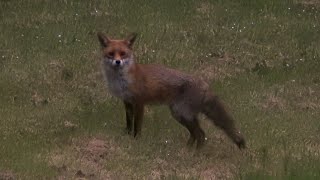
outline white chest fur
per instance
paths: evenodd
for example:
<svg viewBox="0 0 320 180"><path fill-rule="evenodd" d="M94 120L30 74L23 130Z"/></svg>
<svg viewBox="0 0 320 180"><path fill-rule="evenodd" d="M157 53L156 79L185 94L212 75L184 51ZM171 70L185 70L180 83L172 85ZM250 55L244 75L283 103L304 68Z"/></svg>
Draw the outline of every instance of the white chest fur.
<svg viewBox="0 0 320 180"><path fill-rule="evenodd" d="M108 69L104 69L108 87L112 95L118 97L122 99L127 99L131 97L131 93L129 89L129 85L132 81L130 77L126 71L124 70L118 70Z"/></svg>

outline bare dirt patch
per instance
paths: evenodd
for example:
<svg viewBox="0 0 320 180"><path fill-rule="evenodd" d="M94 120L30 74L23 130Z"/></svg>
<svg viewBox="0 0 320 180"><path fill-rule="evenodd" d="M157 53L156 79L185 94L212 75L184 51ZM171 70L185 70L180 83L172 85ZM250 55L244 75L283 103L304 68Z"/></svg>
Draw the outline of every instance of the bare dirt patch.
<svg viewBox="0 0 320 180"><path fill-rule="evenodd" d="M107 140L103 138L94 137L90 138L86 138L81 140L72 140L71 145L66 148L62 150L56 151L50 155L49 160L50 165L54 167L57 171L58 175L57 179L75 179L79 178L88 179L112 179L111 174L105 167L106 160L109 156L113 156L114 153L119 152L118 146L111 140Z"/></svg>
<svg viewBox="0 0 320 180"><path fill-rule="evenodd" d="M200 178L204 180L219 180L228 179L232 179L234 175L232 173L230 169L227 165L220 164L216 164L213 166L211 166L204 170L200 173Z"/></svg>
<svg viewBox="0 0 320 180"><path fill-rule="evenodd" d="M96 137L83 137L71 140L70 144L50 153L48 159L49 165L55 169L57 173L55 179L63 180L66 179L92 179L96 180L104 179L128 179L132 178L153 179L165 179L175 177L183 179L193 178L208 179L232 179L235 175L239 164L238 161L240 154L235 156L227 156L230 154L235 154L230 146L224 146L225 151L216 151L213 157L212 150L217 148L211 145L200 152L192 150L186 147L173 152L167 149L168 156L162 156L161 153L146 159L146 152L128 152L126 147L122 147L111 138L104 138ZM222 144L215 143L220 149Z"/></svg>
<svg viewBox="0 0 320 180"><path fill-rule="evenodd" d="M10 171L0 171L0 180L15 180L16 178L16 176Z"/></svg>

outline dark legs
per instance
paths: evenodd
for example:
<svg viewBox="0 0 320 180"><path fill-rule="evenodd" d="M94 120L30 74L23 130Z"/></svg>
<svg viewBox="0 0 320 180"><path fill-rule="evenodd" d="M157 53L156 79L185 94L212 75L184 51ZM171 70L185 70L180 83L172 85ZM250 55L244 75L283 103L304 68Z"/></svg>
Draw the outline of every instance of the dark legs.
<svg viewBox="0 0 320 180"><path fill-rule="evenodd" d="M205 134L204 132L199 125L198 120L199 119L193 118L191 121L186 119L182 117L178 120L183 126L187 128L190 134L190 137L187 143L188 146L192 146L196 140L197 142L197 148L201 148L204 144L205 138Z"/></svg>
<svg viewBox="0 0 320 180"><path fill-rule="evenodd" d="M205 140L205 134L203 130L202 130L196 117L196 115L187 114L183 114L183 113L185 109L181 108L176 108L171 106L170 109L173 116L178 122L188 129L189 133L190 133L190 137L187 143L188 146L192 146L196 140L197 142L197 148L201 148L204 144Z"/></svg>
<svg viewBox="0 0 320 180"><path fill-rule="evenodd" d="M126 112L126 121L127 125L126 127L126 131L129 135L132 131L132 125L133 127L133 134L135 138L141 131L143 116L144 107L143 104L132 104L128 102L124 101L125 108Z"/></svg>
<svg viewBox="0 0 320 180"><path fill-rule="evenodd" d="M133 105L129 103L124 101L125 108L126 112L126 124L127 122L126 131L129 135L130 134L132 130L133 112Z"/></svg>
<svg viewBox="0 0 320 180"><path fill-rule="evenodd" d="M133 136L135 137L141 133L142 122L143 120L144 106L141 104L137 104L136 106L135 104L134 111L134 132Z"/></svg>
<svg viewBox="0 0 320 180"><path fill-rule="evenodd" d="M202 130L196 117L196 115L184 114L178 110L185 110L185 108L181 109L180 108L176 109L175 108L171 106L170 109L172 114L175 119L185 127L187 128L190 134L190 137L187 143L189 147L190 146L192 146L197 140L197 148L199 148L203 146L205 139L205 134L203 130ZM126 133L131 134L133 128L133 136L135 137L141 133L141 129L143 121L144 108L144 104L134 104L124 101L125 108L126 112L126 122L127 124L126 129Z"/></svg>

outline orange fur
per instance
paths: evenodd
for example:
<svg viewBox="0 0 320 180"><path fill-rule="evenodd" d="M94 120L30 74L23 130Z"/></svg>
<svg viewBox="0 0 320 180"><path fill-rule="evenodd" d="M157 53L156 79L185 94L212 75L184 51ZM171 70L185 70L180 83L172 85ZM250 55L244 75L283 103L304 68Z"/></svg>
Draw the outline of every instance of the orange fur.
<svg viewBox="0 0 320 180"><path fill-rule="evenodd" d="M214 124L223 129L228 136L241 148L245 147L245 140L235 126L233 118L228 114L220 100L210 91L207 83L197 78L182 72L159 65L155 65L149 64L145 65L135 63L132 50L132 46L135 39L135 35L131 35L127 39L121 40L113 40L101 33L98 33L98 38L102 47L103 61L102 68L107 80L108 86L111 93L115 96L120 98L124 103L126 111L127 130L129 134L133 129L134 137L141 132L142 123L144 108L146 104L160 103L168 105L174 118L190 131L190 137L188 143L190 146L197 140L197 147L201 147L204 143L205 135L198 122L197 115L203 113L212 120Z"/></svg>

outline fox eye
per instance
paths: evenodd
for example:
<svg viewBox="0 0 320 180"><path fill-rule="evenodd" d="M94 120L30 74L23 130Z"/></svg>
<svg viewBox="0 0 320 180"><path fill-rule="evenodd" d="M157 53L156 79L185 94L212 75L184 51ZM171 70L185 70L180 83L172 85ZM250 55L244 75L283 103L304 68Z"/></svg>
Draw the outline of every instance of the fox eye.
<svg viewBox="0 0 320 180"><path fill-rule="evenodd" d="M114 52L109 52L107 55L107 56L112 57L114 56Z"/></svg>
<svg viewBox="0 0 320 180"><path fill-rule="evenodd" d="M123 51L120 51L120 56L122 57L126 55L127 54Z"/></svg>

